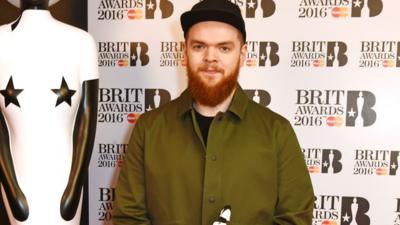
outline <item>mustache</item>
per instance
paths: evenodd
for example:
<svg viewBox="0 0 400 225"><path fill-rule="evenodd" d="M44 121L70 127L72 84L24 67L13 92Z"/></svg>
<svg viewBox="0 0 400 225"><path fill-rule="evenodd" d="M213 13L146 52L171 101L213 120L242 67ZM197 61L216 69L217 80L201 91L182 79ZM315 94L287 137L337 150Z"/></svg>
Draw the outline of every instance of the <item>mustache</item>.
<svg viewBox="0 0 400 225"><path fill-rule="evenodd" d="M213 64L203 64L199 66L198 71L204 71L213 70L217 72L223 73L224 71L225 70L221 68L217 65Z"/></svg>

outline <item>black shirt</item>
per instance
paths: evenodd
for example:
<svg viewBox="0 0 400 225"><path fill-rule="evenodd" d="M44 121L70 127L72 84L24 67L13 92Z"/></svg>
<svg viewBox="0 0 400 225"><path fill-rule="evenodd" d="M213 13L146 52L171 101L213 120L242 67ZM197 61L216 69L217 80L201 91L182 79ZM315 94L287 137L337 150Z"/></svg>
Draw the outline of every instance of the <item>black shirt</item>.
<svg viewBox="0 0 400 225"><path fill-rule="evenodd" d="M199 125L202 135L205 146L207 146L207 141L209 129L210 126L214 117L210 117L204 116L199 113L195 110L196 119Z"/></svg>

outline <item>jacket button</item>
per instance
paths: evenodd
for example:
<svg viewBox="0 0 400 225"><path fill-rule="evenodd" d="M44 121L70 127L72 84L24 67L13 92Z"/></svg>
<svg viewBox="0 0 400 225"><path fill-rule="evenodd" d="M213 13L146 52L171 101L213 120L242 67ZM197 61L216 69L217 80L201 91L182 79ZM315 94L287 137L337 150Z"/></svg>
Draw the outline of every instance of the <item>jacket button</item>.
<svg viewBox="0 0 400 225"><path fill-rule="evenodd" d="M212 155L211 158L212 161L216 161L217 160L217 156L216 155Z"/></svg>
<svg viewBox="0 0 400 225"><path fill-rule="evenodd" d="M215 197L209 197L208 201L210 202L208 203L215 203L216 200Z"/></svg>

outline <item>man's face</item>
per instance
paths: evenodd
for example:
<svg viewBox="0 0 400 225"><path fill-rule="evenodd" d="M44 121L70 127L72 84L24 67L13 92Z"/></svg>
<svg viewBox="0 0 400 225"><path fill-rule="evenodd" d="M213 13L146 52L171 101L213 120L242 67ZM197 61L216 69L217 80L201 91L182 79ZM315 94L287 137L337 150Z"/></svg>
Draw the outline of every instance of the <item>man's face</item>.
<svg viewBox="0 0 400 225"><path fill-rule="evenodd" d="M188 70L189 88L193 98L201 104L212 106L216 106L228 97L233 91L236 85L239 70L244 62L246 51L246 47L241 40L241 34L237 29L230 25L225 23L213 21L208 21L195 24L190 29L187 35L185 44L185 59Z"/></svg>

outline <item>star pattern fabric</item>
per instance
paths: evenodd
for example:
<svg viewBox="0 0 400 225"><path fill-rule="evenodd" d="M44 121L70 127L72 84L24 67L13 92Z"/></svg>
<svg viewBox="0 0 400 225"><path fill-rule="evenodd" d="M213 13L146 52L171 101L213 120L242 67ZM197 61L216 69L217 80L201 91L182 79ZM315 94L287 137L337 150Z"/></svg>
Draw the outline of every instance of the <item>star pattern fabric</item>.
<svg viewBox="0 0 400 225"><path fill-rule="evenodd" d="M22 89L15 89L14 86L12 78L12 76L11 76L7 84L6 89L0 91L0 93L4 96L5 102L5 107L9 107L7 106L11 103L19 107L20 107L19 102L17 96L24 90Z"/></svg>
<svg viewBox="0 0 400 225"><path fill-rule="evenodd" d="M60 88L61 89L52 89L53 92L58 96L56 104L56 107L62 103L65 102L70 106L71 106L71 99L73 95L74 95L76 91L74 90L69 89L69 88L63 76L62 81Z"/></svg>

